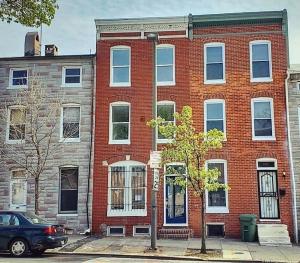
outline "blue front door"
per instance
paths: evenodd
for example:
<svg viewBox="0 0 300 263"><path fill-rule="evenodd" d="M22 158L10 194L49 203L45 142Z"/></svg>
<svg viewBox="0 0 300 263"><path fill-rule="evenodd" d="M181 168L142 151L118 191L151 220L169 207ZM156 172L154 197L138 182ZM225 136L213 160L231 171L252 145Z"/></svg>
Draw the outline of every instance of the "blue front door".
<svg viewBox="0 0 300 263"><path fill-rule="evenodd" d="M184 190L182 186L176 185L174 184L175 176L166 176L165 181L165 214L166 224L185 224L187 223L186 216L186 193L185 188Z"/></svg>

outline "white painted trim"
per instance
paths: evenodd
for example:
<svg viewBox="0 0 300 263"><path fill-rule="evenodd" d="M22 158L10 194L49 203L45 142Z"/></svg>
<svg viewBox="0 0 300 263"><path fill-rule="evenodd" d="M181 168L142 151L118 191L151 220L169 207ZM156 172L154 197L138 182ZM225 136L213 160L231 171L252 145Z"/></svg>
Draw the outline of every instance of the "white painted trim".
<svg viewBox="0 0 300 263"><path fill-rule="evenodd" d="M204 84L224 84L226 83L226 79L225 60L225 44L220 42L215 42L211 43L208 43L204 44ZM207 48L210 47L221 47L222 49L222 55L223 73L223 79L209 80L207 80Z"/></svg>
<svg viewBox="0 0 300 263"><path fill-rule="evenodd" d="M188 189L186 185L186 189L185 192L186 194L186 208L185 206L186 212L186 223L178 224L174 224L166 223L166 177L169 176L173 176L169 174L167 176L166 171L166 166L179 165L185 166L185 164L181 162L173 162L164 165L164 178L163 191L164 209L163 213L164 215L164 221L163 226L174 226L172 227L181 226L188 226L189 218L188 200ZM172 175L175 176L179 176L177 175Z"/></svg>
<svg viewBox="0 0 300 263"><path fill-rule="evenodd" d="M7 121L6 128L6 143L9 144L21 144L25 143L25 140L10 140L9 137L10 121L11 110L13 109L17 109L26 108L23 106L19 106L19 105L17 106L9 106L7 109L7 118L6 123ZM25 138L26 136L26 120L25 122ZM26 119L26 116L25 117Z"/></svg>
<svg viewBox="0 0 300 263"><path fill-rule="evenodd" d="M130 87L131 85L131 47L129 46L123 46L119 45L121 46L112 46L110 49L110 87ZM114 83L113 80L113 51L116 50L128 50L129 54L129 58L128 65L129 71L128 82L120 82ZM126 67L128 66L123 66Z"/></svg>
<svg viewBox="0 0 300 263"><path fill-rule="evenodd" d="M125 37L126 36L122 37L97 37L101 40L138 40L145 39L145 37L139 36ZM172 39L177 38L175 39L180 38L187 38L187 35L161 35L160 34L159 39Z"/></svg>
<svg viewBox="0 0 300 263"><path fill-rule="evenodd" d="M175 45L169 44L161 44L156 46L156 82L157 86L172 86L176 85L175 67L175 60L176 62L175 55ZM157 50L160 49L170 49L168 48L172 48L173 56L173 62L172 66L173 72L173 76L172 74L173 80L171 81L159 81L157 80L158 72L158 66L169 66L172 64L166 64L158 65L157 60L158 60L157 57L158 53Z"/></svg>
<svg viewBox="0 0 300 263"><path fill-rule="evenodd" d="M271 82L273 81L272 74L272 56L271 45L271 41L267 40L257 40L253 41L250 41L249 44L250 63L250 82ZM269 67L269 77L259 78L254 78L253 75L253 70L252 51L252 46L258 44L267 44L268 46Z"/></svg>
<svg viewBox="0 0 300 263"><path fill-rule="evenodd" d="M259 222L281 222L281 219L258 219Z"/></svg>
<svg viewBox="0 0 300 263"><path fill-rule="evenodd" d="M69 213L71 214L65 213L59 213L58 212L57 217L76 217L79 215L77 214L73 214Z"/></svg>
<svg viewBox="0 0 300 263"><path fill-rule="evenodd" d="M223 126L224 132L223 130L224 135L224 139L226 142L226 113L225 100L223 99L209 99L204 101L204 131L206 134L207 130L207 105L210 104L218 104L222 103L223 117Z"/></svg>
<svg viewBox="0 0 300 263"><path fill-rule="evenodd" d="M279 169L277 167L277 159L273 158L258 158L260 159L256 159L256 169L259 170L275 170ZM274 162L274 167L258 167L258 162Z"/></svg>
<svg viewBox="0 0 300 263"><path fill-rule="evenodd" d="M29 69L27 68L12 68L10 69L9 78L9 84L7 88L8 89L24 89L28 88L29 76ZM20 71L22 70L26 70L27 72L27 85L13 85L13 71Z"/></svg>
<svg viewBox="0 0 300 263"><path fill-rule="evenodd" d="M110 103L109 116L109 144L130 144L131 124L131 104L128 102L120 101L116 101L118 102L114 102ZM128 130L128 139L126 140L114 140L113 137L112 112L112 107L114 106L128 106L129 115Z"/></svg>
<svg viewBox="0 0 300 263"><path fill-rule="evenodd" d="M107 236L125 236L125 233L126 229L125 231L126 227L124 226L107 226ZM114 229L112 228L121 228L123 229L123 233L121 234L110 234L110 229Z"/></svg>
<svg viewBox="0 0 300 263"><path fill-rule="evenodd" d="M208 204L208 191L205 192L206 206L206 213L212 213L210 214L217 213L222 213L224 214L229 213L229 205L228 190L223 190L225 191L226 205L227 206L219 206L209 207ZM223 163L224 165L224 182L226 185L228 181L227 166L227 160L221 159L210 159L210 160L205 161L206 169L208 169L208 164L211 163Z"/></svg>
<svg viewBox="0 0 300 263"><path fill-rule="evenodd" d="M26 170L24 169L13 169L15 170L11 170L11 176L9 192L9 197L10 203L9 201L10 206L10 210L17 211L26 211L27 205L27 191L28 185L26 177ZM12 204L12 186L14 182L19 182L24 184L24 199L22 204ZM12 175L14 171L24 171L24 177L22 178L13 178Z"/></svg>
<svg viewBox="0 0 300 263"><path fill-rule="evenodd" d="M206 225L206 235L209 239L211 237L209 236L208 235L208 226L213 225L222 225L223 227L224 237L225 235L225 223L223 222L207 222ZM215 236L210 236L213 237Z"/></svg>
<svg viewBox="0 0 300 263"><path fill-rule="evenodd" d="M176 110L176 103L174 101L170 101L164 100L165 101L161 101L157 102L157 109L158 107L158 106L165 105L173 105L174 113L175 115ZM157 144L171 143L173 141L170 139L159 139L158 136L158 130L156 127L156 140ZM176 120L174 115L173 121L175 125L176 121ZM156 110L156 114L158 111L159 110Z"/></svg>
<svg viewBox="0 0 300 263"><path fill-rule="evenodd" d="M80 104L73 103L69 103L67 104L63 104L61 108L60 125L60 138L59 142L70 143L77 143L81 141L81 131L80 133L81 127L81 108ZM79 108L79 138L64 138L63 135L63 112L64 108L74 108L77 107Z"/></svg>
<svg viewBox="0 0 300 263"><path fill-rule="evenodd" d="M259 97L255 98L252 98L251 101L251 110L252 128L252 140L257 141L262 141L269 140L274 141L276 140L275 133L275 128L274 111L273 98L267 97ZM256 102L270 102L271 117L272 127L272 136L255 136L254 123L254 103Z"/></svg>
<svg viewBox="0 0 300 263"><path fill-rule="evenodd" d="M75 65L73 66L69 65L67 66L63 66L62 69L62 82L61 87L75 88L82 87L82 66ZM79 68L80 70L80 83L65 83L66 71L66 69L77 69Z"/></svg>
<svg viewBox="0 0 300 263"><path fill-rule="evenodd" d="M134 225L133 228L133 236L150 236L151 234L151 225ZM142 234L136 233L136 228L147 228L149 232L148 234Z"/></svg>

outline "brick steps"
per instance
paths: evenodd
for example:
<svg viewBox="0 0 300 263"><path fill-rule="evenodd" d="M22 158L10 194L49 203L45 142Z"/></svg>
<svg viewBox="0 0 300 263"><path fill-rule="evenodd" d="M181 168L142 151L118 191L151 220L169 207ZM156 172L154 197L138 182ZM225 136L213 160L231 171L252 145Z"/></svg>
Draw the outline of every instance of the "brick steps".
<svg viewBox="0 0 300 263"><path fill-rule="evenodd" d="M167 239L184 240L188 240L192 235L192 230L191 230L188 228L160 228L158 232L158 238L161 239Z"/></svg>

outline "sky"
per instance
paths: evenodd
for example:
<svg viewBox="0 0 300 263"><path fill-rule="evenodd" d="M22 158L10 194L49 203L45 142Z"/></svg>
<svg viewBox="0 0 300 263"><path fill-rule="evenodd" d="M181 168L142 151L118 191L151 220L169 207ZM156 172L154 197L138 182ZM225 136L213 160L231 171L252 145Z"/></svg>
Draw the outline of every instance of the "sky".
<svg viewBox="0 0 300 263"><path fill-rule="evenodd" d="M300 64L300 20L298 17L300 13L300 0L58 0L59 8L53 21L50 27L43 25L42 44L54 44L59 47L59 55L80 54L89 54L95 52L96 37L94 19L147 17L176 16L185 16L191 13L195 15L221 13L241 12L274 11L281 10L285 8L288 10L289 26L290 60L291 64ZM14 23L8 24L5 22L0 21L0 30L1 34L0 49L0 57L23 56L24 43L24 39L26 32L39 30L40 29L26 27Z"/></svg>

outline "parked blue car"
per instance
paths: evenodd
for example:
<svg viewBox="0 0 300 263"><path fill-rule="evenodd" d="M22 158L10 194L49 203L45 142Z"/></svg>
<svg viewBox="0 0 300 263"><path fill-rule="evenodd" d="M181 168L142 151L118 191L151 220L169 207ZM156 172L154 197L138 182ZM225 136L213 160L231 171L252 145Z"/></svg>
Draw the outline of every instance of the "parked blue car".
<svg viewBox="0 0 300 263"><path fill-rule="evenodd" d="M64 228L58 225L54 225L46 222L46 221L35 215L30 213L24 212L0 211L0 251L9 251L14 256L22 256L30 252L34 254L42 254L45 250L60 247L68 242L68 238L65 234Z"/></svg>

